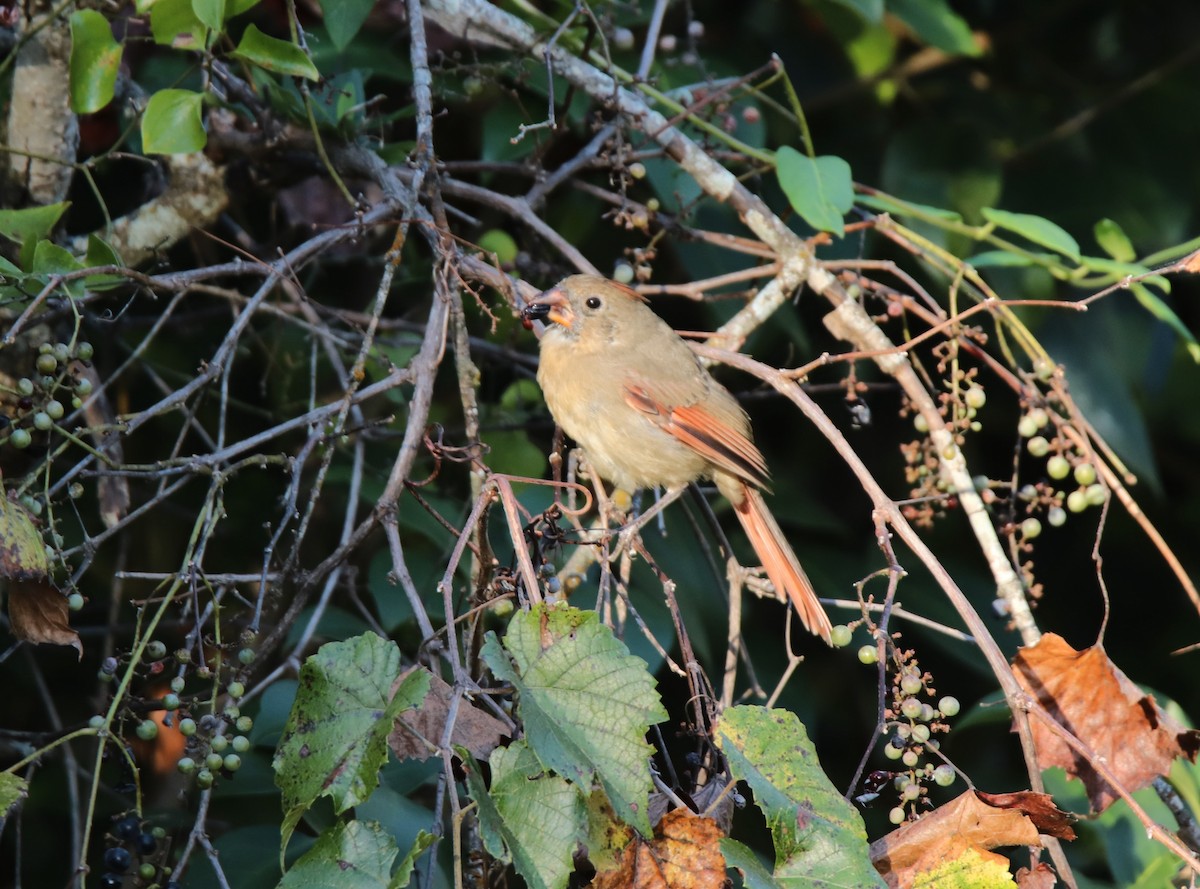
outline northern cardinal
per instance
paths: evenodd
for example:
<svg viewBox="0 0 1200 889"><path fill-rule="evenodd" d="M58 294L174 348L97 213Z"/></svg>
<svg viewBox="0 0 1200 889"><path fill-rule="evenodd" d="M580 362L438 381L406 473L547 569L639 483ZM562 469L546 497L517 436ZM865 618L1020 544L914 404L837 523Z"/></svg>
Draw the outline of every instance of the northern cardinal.
<svg viewBox="0 0 1200 889"><path fill-rule="evenodd" d="M709 477L732 505L771 583L790 598L806 628L829 643L831 626L809 580L760 493L769 480L763 456L752 442L748 417L731 394L710 375L684 341L629 288L598 276L574 275L539 295L525 308L524 319L549 321L540 342L540 361L537 378L554 419L584 449L591 467L602 477L629 492L650 486L678 487Z"/></svg>

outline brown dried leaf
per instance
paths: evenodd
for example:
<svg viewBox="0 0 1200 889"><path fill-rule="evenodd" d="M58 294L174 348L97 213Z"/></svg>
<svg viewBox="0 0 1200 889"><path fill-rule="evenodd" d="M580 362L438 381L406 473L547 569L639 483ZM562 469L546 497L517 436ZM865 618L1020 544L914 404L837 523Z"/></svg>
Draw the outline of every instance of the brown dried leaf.
<svg viewBox="0 0 1200 889"><path fill-rule="evenodd" d="M1037 645L1019 651L1013 662L1017 680L1063 726L1103 759L1123 786L1131 793L1152 783L1157 776L1167 774L1174 759L1182 754L1194 761L1200 746L1200 732L1186 729L1164 713L1150 696L1144 694L1108 657L1101 645L1075 651L1058 635L1046 634ZM1083 780L1093 810L1102 811L1119 798L1113 788L1082 758L1038 719L1030 722L1041 767L1062 766L1069 776Z"/></svg>
<svg viewBox="0 0 1200 889"><path fill-rule="evenodd" d="M69 611L66 598L46 580L12 580L8 587L8 610L12 633L19 639L37 644L46 643L72 646L82 658L82 647L78 634L70 628L68 617Z"/></svg>
<svg viewBox="0 0 1200 889"><path fill-rule="evenodd" d="M436 746L442 738L453 693L453 687L434 674L429 689L421 708L406 711L397 719L387 741L398 759L410 758L424 760L437 754ZM508 734L508 728L498 719L464 700L459 705L451 739L451 744L468 749L476 759L485 760ZM393 686L392 693L411 672L411 668L399 676Z"/></svg>
<svg viewBox="0 0 1200 889"><path fill-rule="evenodd" d="M972 850L989 860L1007 861L987 850L1005 846L1040 846L1039 832L1033 821L1017 808L998 808L987 803L974 792L969 790L954 800L884 836L871 845L871 861L890 887L909 887L921 873L929 872L947 860L953 860Z"/></svg>
<svg viewBox="0 0 1200 889"><path fill-rule="evenodd" d="M726 882L726 866L719 844L724 834L711 819L696 815L685 809L677 809L664 816L655 829L654 840L647 841L639 837L627 846L616 867L597 873L591 889L722 889Z"/></svg>
<svg viewBox="0 0 1200 889"><path fill-rule="evenodd" d="M1023 867L1016 872L1016 881L1019 889L1051 889L1058 883L1057 876L1051 867L1040 861L1033 870Z"/></svg>
<svg viewBox="0 0 1200 889"><path fill-rule="evenodd" d="M1027 791L993 794L980 791L975 791L982 801L996 808L1014 809L1028 816L1040 834L1052 836L1059 839L1069 841L1077 838L1071 823L1075 820L1073 815L1058 808L1049 794Z"/></svg>

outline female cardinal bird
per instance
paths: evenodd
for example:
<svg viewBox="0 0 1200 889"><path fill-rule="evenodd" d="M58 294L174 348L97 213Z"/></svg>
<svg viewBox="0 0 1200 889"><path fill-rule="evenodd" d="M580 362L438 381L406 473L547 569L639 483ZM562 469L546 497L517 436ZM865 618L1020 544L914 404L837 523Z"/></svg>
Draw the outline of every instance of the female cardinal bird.
<svg viewBox="0 0 1200 889"><path fill-rule="evenodd" d="M805 627L829 643L831 626L808 578L759 492L769 481L764 459L752 442L748 417L731 394L706 371L686 343L646 305L641 296L627 287L596 276L575 275L537 296L524 311L525 320L542 319L550 322L541 340L537 378L556 423L583 447L592 469L627 492L650 486L678 487L708 477L731 503L772 584L791 599Z"/></svg>

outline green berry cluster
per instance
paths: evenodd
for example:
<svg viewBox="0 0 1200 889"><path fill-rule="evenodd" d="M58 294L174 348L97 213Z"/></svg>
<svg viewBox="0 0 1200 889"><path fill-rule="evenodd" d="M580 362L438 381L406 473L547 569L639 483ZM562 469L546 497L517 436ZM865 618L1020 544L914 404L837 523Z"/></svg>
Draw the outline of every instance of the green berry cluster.
<svg viewBox="0 0 1200 889"><path fill-rule="evenodd" d="M76 411L93 391L92 380L79 372L80 364L90 361L94 353L93 346L88 342L58 343L45 342L40 345L29 376L19 378L7 394L15 396L16 410L14 416L2 418L6 421L0 431L0 443L5 442L17 449L26 449L34 442L34 433L48 433L66 413L65 401Z"/></svg>
<svg viewBox="0 0 1200 889"><path fill-rule="evenodd" d="M1045 460L1044 469L1047 481L1038 485L1026 484L1017 491L1018 501L1023 502L1026 517L1015 525L1022 541L1030 541L1039 536L1043 529L1038 513L1043 513L1049 525L1056 528L1065 524L1070 513L1081 513L1092 507L1103 505L1107 498L1107 490L1098 480L1097 470L1086 454L1081 454L1073 442L1073 437L1066 434L1063 419L1040 406L1028 410L1018 423L1018 433L1024 440L1024 449L1032 458ZM1071 482L1075 487L1067 490Z"/></svg>
<svg viewBox="0 0 1200 889"><path fill-rule="evenodd" d="M885 773L898 797L897 804L889 811L889 819L896 824L916 815L920 808L929 806L928 785L949 786L955 781L955 770L945 762L931 762L928 753L938 751L940 744L937 735L949 732L949 725L945 720L956 715L960 709L959 701L950 695L938 698L931 674L921 670L914 652L890 647L891 651L889 670L892 679L891 699L885 713L883 755L901 767ZM872 645L859 648L859 660L865 663L876 663L878 649Z"/></svg>

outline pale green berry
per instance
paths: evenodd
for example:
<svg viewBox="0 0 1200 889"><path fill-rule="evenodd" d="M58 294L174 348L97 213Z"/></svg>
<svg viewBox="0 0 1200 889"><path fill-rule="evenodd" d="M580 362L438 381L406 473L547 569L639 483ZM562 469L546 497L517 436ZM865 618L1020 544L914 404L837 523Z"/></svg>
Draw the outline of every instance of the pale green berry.
<svg viewBox="0 0 1200 889"><path fill-rule="evenodd" d="M832 628L831 633L831 644L838 648L847 646L852 640L852 631L847 625L837 625Z"/></svg>
<svg viewBox="0 0 1200 889"><path fill-rule="evenodd" d="M1066 502L1067 510L1074 513L1080 513L1087 509L1088 505L1088 500L1084 490L1077 490L1071 492L1068 496Z"/></svg>
<svg viewBox="0 0 1200 889"><path fill-rule="evenodd" d="M912 697L904 699L901 705L901 712L907 719L917 719L921 713L922 705L920 701Z"/></svg>
<svg viewBox="0 0 1200 889"><path fill-rule="evenodd" d="M1027 446L1027 450L1032 456L1040 458L1045 456L1049 453L1050 447L1049 441L1043 436L1038 435L1029 439Z"/></svg>
<svg viewBox="0 0 1200 889"><path fill-rule="evenodd" d="M905 766L909 768L915 767L919 761L919 756L915 751L910 749L905 751L902 757L902 761Z"/></svg>
<svg viewBox="0 0 1200 889"><path fill-rule="evenodd" d="M986 404L986 394L983 388L977 386L973 386L966 391L964 396L964 400L968 407L975 409L980 409Z"/></svg>
<svg viewBox="0 0 1200 889"><path fill-rule="evenodd" d="M1042 528L1041 521L1034 517L1031 517L1024 520L1021 524L1021 533L1027 539L1033 539L1040 535Z"/></svg>
<svg viewBox="0 0 1200 889"><path fill-rule="evenodd" d="M1085 494L1088 504L1092 506L1100 506L1104 504L1106 499L1106 492L1104 487L1099 484L1093 484L1086 488Z"/></svg>
<svg viewBox="0 0 1200 889"><path fill-rule="evenodd" d="M860 662L865 665L871 665L876 663L878 656L875 645L864 645L859 648L857 655Z"/></svg>
<svg viewBox="0 0 1200 889"><path fill-rule="evenodd" d="M1069 461L1061 455L1056 455L1047 460L1047 473L1052 479L1059 480L1066 478L1071 470Z"/></svg>
<svg viewBox="0 0 1200 889"><path fill-rule="evenodd" d="M933 771L933 780L938 786L945 787L951 786L954 782L956 777L953 767L946 764L941 764Z"/></svg>
<svg viewBox="0 0 1200 889"><path fill-rule="evenodd" d="M1080 463L1074 469L1074 478L1076 482L1082 486L1086 487L1095 483L1097 476L1096 471L1093 465L1089 463Z"/></svg>
<svg viewBox="0 0 1200 889"><path fill-rule="evenodd" d="M1019 435L1024 438L1029 438L1035 435L1039 428L1032 417L1026 415L1021 418L1018 424L1017 430Z"/></svg>
<svg viewBox="0 0 1200 889"><path fill-rule="evenodd" d="M960 711L960 703L957 698L950 696L944 696L938 703L938 709L944 716L951 717L957 715Z"/></svg>
<svg viewBox="0 0 1200 889"><path fill-rule="evenodd" d="M1054 506L1047 511L1047 520L1052 527L1061 527L1067 521L1067 513L1062 507Z"/></svg>
<svg viewBox="0 0 1200 889"><path fill-rule="evenodd" d="M903 824L905 820L905 810L901 807L897 806L890 810L888 816L890 823L897 825Z"/></svg>

